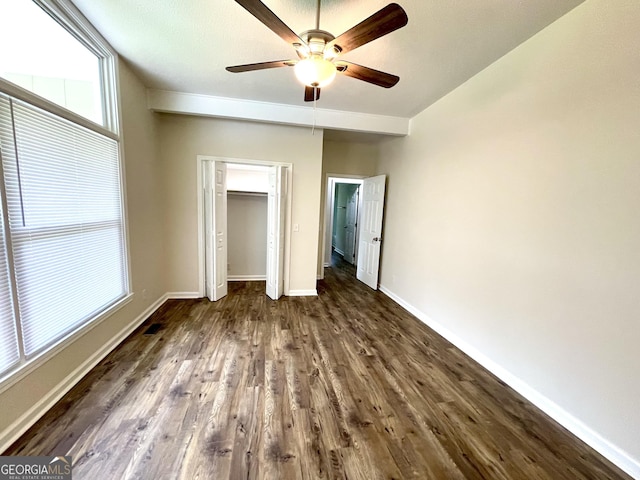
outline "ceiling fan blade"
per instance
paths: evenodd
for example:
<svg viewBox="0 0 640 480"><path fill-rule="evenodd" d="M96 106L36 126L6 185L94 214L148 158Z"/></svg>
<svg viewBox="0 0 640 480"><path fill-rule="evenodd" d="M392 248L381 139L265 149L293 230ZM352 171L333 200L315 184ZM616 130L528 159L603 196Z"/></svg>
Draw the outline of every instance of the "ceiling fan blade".
<svg viewBox="0 0 640 480"><path fill-rule="evenodd" d="M305 102L309 102L320 99L320 88L316 87L305 86L304 100ZM315 99L314 97L315 94Z"/></svg>
<svg viewBox="0 0 640 480"><path fill-rule="evenodd" d="M406 13L402 7L395 3L391 3L363 21L342 34L330 42L327 47L339 46L342 54L350 51L405 26L408 22L408 18Z"/></svg>
<svg viewBox="0 0 640 480"><path fill-rule="evenodd" d="M344 61L336 62L338 72L350 77L360 80L386 88L390 88L397 84L400 78L397 76L353 63Z"/></svg>
<svg viewBox="0 0 640 480"><path fill-rule="evenodd" d="M274 61L240 65L226 67L226 70L233 73L238 73L266 69L283 67L288 66L292 66L296 64L298 60L283 60L279 61Z"/></svg>
<svg viewBox="0 0 640 480"><path fill-rule="evenodd" d="M305 42L296 34L276 15L265 5L260 0L235 0L239 4L260 21L289 44L305 44Z"/></svg>

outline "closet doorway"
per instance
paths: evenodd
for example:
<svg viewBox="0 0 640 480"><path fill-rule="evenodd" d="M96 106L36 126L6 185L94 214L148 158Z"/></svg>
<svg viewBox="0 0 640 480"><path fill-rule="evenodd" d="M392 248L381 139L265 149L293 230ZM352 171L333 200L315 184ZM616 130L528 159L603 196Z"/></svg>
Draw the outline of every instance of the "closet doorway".
<svg viewBox="0 0 640 480"><path fill-rule="evenodd" d="M227 281L266 281L267 249L268 200L269 180L269 167L258 165L236 164L229 163L227 167L227 231L228 237L227 260Z"/></svg>
<svg viewBox="0 0 640 480"><path fill-rule="evenodd" d="M288 272L285 268L289 252L290 188L290 165L202 156L198 156L198 180L199 240L200 294L215 302L227 294L229 281L266 281L266 295L276 300L288 290Z"/></svg>

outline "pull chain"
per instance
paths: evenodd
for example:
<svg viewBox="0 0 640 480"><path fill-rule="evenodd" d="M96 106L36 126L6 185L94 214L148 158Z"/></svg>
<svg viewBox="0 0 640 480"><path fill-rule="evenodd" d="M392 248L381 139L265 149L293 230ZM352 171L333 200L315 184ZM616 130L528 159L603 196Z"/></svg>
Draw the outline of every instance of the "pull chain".
<svg viewBox="0 0 640 480"><path fill-rule="evenodd" d="M313 87L313 116L312 135L315 135L315 130L317 118L317 87ZM320 27L320 20L321 0L317 1L316 19L316 23L315 27L318 31Z"/></svg>
<svg viewBox="0 0 640 480"><path fill-rule="evenodd" d="M313 95L314 93L313 110L313 120L312 131L312 135L315 135L315 131L317 116L317 87L312 87L314 88Z"/></svg>

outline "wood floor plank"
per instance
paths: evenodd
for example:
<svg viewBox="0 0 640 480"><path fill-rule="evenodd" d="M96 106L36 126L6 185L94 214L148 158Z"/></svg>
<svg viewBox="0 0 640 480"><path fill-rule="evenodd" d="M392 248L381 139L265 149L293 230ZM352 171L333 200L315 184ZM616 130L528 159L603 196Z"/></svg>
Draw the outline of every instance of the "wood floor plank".
<svg viewBox="0 0 640 480"><path fill-rule="evenodd" d="M373 291L354 279L354 268L336 257L324 280L318 283L319 297L287 297L274 302L264 295L265 282L232 282L227 296L214 304L205 299L167 301L161 308L71 390L51 410L4 453L10 455L72 455L75 479L301 479L354 480L391 479L626 480L630 478L380 292ZM151 324L158 324L157 333L144 333Z"/></svg>

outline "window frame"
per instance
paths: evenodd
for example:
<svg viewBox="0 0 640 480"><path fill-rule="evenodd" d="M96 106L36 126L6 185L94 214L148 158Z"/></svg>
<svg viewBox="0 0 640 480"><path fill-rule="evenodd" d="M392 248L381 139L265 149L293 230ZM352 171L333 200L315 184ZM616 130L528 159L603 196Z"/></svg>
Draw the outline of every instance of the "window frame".
<svg viewBox="0 0 640 480"><path fill-rule="evenodd" d="M3 186L1 198L4 206L2 210L4 218L8 261L10 272L10 281L20 353L20 360L12 367L0 374L0 394L17 383L79 338L87 333L127 304L133 300L127 205L126 184L124 162L124 148L121 135L121 120L118 66L118 54L73 4L66 0L24 0L32 1L87 48L98 57L100 66L101 96L104 125L98 124L82 116L18 86L0 77L0 92L27 103L114 140L118 142L122 220L125 272L125 296L69 332L41 351L29 357L25 356L20 325L15 273L6 195ZM4 173L0 162L0 182L4 183ZM94 355L82 363L92 361Z"/></svg>

